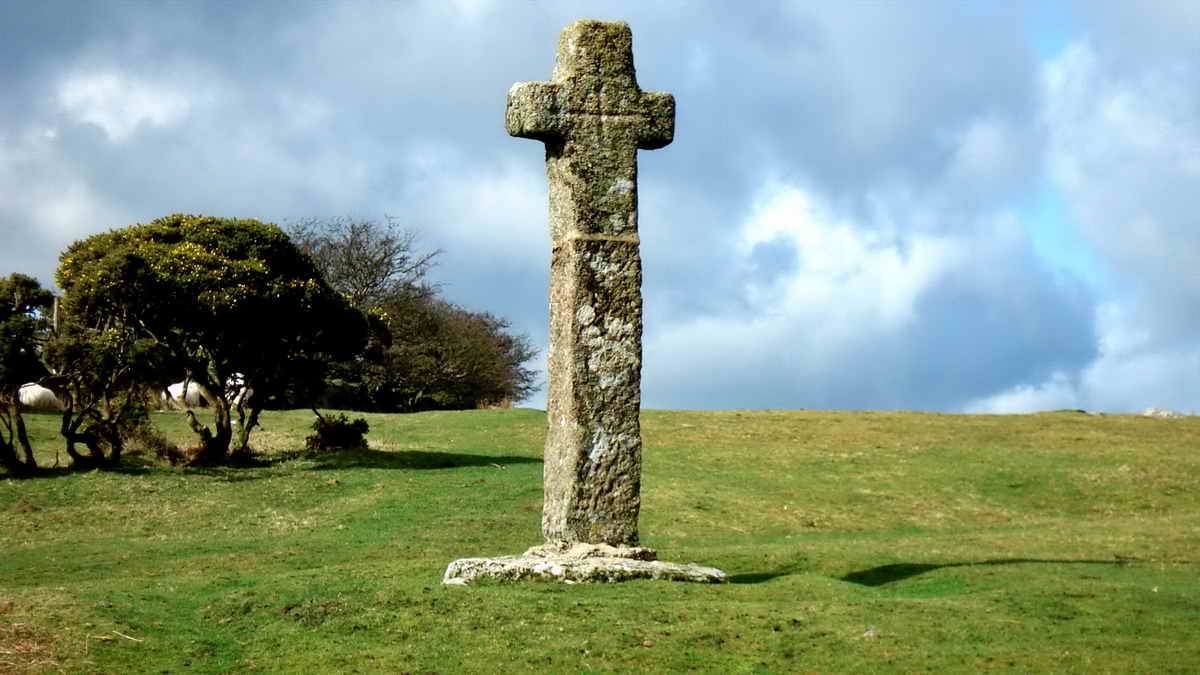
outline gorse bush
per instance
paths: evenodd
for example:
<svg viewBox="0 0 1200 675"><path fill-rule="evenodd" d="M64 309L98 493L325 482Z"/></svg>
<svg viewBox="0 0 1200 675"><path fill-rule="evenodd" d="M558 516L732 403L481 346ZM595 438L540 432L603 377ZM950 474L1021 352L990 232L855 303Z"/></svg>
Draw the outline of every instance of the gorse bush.
<svg viewBox="0 0 1200 675"><path fill-rule="evenodd" d="M71 372L94 372L91 362L109 352L120 369L102 368L99 373L128 373L129 383L160 386L186 375L205 392L212 410L211 425L202 424L193 416L188 419L202 450L194 463L219 465L234 455L249 456L249 439L263 409L284 395L300 404L311 405L322 387L326 363L355 357L366 345L368 320L323 280L321 269L275 225L246 219L227 219L177 214L153 221L91 236L71 244L61 256L55 279L64 292L60 307L82 342L80 366ZM86 381L80 388L102 400L105 393ZM125 381L107 382L115 389L127 389ZM238 396L244 386L255 393L250 397Z"/></svg>
<svg viewBox="0 0 1200 675"><path fill-rule="evenodd" d="M369 431L369 425L363 417L350 421L346 415L341 413L328 417L324 417L317 413L317 417L311 428L316 432L306 438L306 447L312 450L324 451L329 450L361 448L367 447L367 443L364 437Z"/></svg>

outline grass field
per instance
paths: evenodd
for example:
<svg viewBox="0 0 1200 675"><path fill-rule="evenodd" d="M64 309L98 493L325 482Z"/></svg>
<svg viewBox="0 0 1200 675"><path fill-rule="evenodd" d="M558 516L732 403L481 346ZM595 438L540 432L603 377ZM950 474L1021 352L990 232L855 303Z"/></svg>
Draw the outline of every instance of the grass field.
<svg viewBox="0 0 1200 675"><path fill-rule="evenodd" d="M135 672L674 672L969 672L1190 673L1200 671L1200 417L1168 420L1062 412L1022 416L959 416L911 413L645 411L642 535L663 559L717 566L732 576L728 585L699 585L644 581L592 586L544 583L442 587L441 573L457 557L517 553L540 542L542 412L511 410L368 416L370 450L316 456L301 452L311 412L270 412L254 442L264 463L252 468L177 469L133 457L122 472L50 472L27 481L0 477L0 671ZM53 466L58 445L53 416L30 416L40 463ZM154 419L171 436L188 439L183 417L163 412Z"/></svg>

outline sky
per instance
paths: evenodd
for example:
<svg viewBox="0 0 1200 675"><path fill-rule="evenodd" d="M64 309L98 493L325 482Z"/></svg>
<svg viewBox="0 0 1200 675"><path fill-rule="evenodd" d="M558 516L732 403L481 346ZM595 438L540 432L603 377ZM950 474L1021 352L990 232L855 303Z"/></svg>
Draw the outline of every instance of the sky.
<svg viewBox="0 0 1200 675"><path fill-rule="evenodd" d="M544 372L549 252L543 146L504 132L506 92L514 82L550 79L558 32L578 17L629 22L641 89L671 92L678 103L674 143L639 155L639 217L644 273L643 406L674 409L887 409L1003 413L1069 408L1103 412L1200 407L1200 2L915 1L909 2L422 0L379 2L0 1L0 274L26 273L51 286L59 252L78 238L176 213L252 218L284 225L311 218L392 219L418 234L418 248L443 250L432 276L452 303L504 317L543 351L532 366ZM544 390L526 404L544 407Z"/></svg>

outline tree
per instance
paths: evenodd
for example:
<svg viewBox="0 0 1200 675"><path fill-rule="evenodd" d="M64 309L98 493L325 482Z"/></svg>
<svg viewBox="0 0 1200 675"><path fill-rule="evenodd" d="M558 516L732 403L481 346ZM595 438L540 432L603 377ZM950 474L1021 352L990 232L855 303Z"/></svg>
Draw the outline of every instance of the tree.
<svg viewBox="0 0 1200 675"><path fill-rule="evenodd" d="M363 371L366 397L376 410L414 411L432 409L464 409L507 404L524 399L536 389L534 372L522 366L537 354L526 336L508 334L508 322L488 313L471 312L436 298L398 296L383 305L393 340Z"/></svg>
<svg viewBox="0 0 1200 675"><path fill-rule="evenodd" d="M327 285L309 257L299 250L277 226L254 221L176 214L153 222L110 231L73 243L61 256L56 280L64 292L63 308L70 320L82 326L128 330L138 339L149 339L163 352L161 358L181 376L190 379L212 404L213 427L204 426L189 410L189 423L201 441L194 462L215 464L228 458L232 444L235 457L249 454L249 438L263 408L284 395L312 399L321 387L325 360L351 358L365 344L367 324L363 316ZM240 397L243 386L253 393Z"/></svg>
<svg viewBox="0 0 1200 675"><path fill-rule="evenodd" d="M425 253L415 250L416 235L390 221L385 225L367 221L340 219L329 221L309 220L288 230L298 246L309 254L332 287L377 321L373 339L362 358L332 364L326 402L331 407L403 412L427 409L458 409L520 401L536 390L533 373L522 365L537 354L526 336L507 334L508 322L491 314L471 312L437 298L437 288L425 280L440 251Z"/></svg>
<svg viewBox="0 0 1200 675"><path fill-rule="evenodd" d="M37 280L21 274L13 274L6 278L0 278L0 464L13 473L24 473L37 467L25 428L19 396L20 386L44 375L45 370L40 361L38 336L44 329L44 315L52 306L53 294L41 288ZM17 446L23 450L24 460L18 458Z"/></svg>
<svg viewBox="0 0 1200 675"><path fill-rule="evenodd" d="M425 278L441 251L417 252L415 246L417 237L415 233L401 228L391 219L384 226L372 221L336 218L331 220L310 219L290 227L288 233L297 246L311 257L331 287L348 298L352 305L365 312L380 306L388 299L398 294L429 295L433 288L425 283Z"/></svg>
<svg viewBox="0 0 1200 675"><path fill-rule="evenodd" d="M150 392L159 391L169 372L168 355L163 347L150 337L139 337L136 328L106 321L107 327L81 325L77 320L67 318L45 346L45 360L55 373L44 381L55 391L63 405L60 431L75 468L119 465L126 438L149 423L147 397ZM87 450L86 456L77 451L76 444L83 444Z"/></svg>

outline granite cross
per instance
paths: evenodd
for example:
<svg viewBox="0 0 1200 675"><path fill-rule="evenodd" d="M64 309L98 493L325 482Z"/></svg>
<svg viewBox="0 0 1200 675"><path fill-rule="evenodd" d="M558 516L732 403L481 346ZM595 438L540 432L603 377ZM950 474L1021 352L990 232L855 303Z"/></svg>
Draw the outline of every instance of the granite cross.
<svg viewBox="0 0 1200 675"><path fill-rule="evenodd" d="M641 469L640 399L642 314L641 277L637 215L637 149L659 149L673 140L675 103L671 94L640 91L635 78L629 25L582 19L566 27L560 35L552 82L519 82L509 90L506 120L508 134L545 143L552 248L550 303L548 434L545 447L543 533L547 543L581 543L629 546L637 543Z"/></svg>

